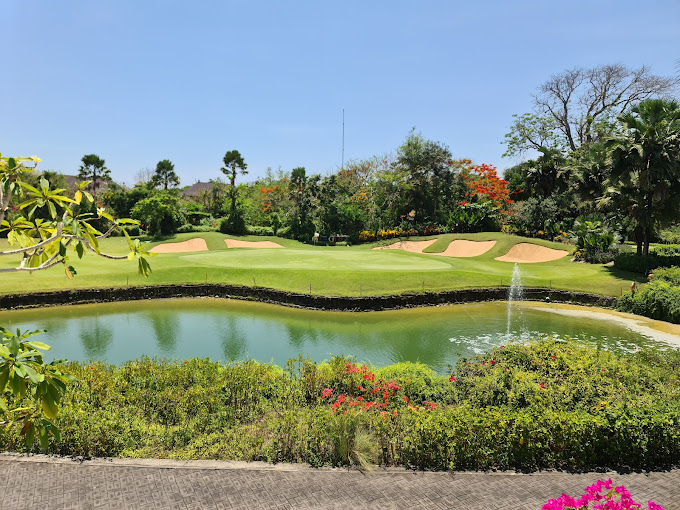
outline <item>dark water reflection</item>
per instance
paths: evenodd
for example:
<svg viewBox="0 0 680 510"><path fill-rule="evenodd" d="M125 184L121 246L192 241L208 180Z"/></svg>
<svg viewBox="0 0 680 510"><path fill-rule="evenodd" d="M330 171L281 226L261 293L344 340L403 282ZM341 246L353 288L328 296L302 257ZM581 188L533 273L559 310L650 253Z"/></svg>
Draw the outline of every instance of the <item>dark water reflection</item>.
<svg viewBox="0 0 680 510"><path fill-rule="evenodd" d="M402 361L421 361L443 372L461 357L484 352L495 346L515 340L544 335L576 338L583 342L599 344L607 348L624 350L656 344L649 336L632 330L612 318L604 320L588 317L565 316L539 307L522 307L508 336L507 303L483 303L382 312L348 313L308 311L255 303L213 299L181 299L59 307L8 312L0 312L0 325L13 328L49 330L41 339L52 346L47 359L62 358L86 361L91 359L119 363L145 355L172 358L206 357L223 361L252 359L284 365L288 359L299 354L321 361L336 355L353 355L359 360L381 365Z"/></svg>

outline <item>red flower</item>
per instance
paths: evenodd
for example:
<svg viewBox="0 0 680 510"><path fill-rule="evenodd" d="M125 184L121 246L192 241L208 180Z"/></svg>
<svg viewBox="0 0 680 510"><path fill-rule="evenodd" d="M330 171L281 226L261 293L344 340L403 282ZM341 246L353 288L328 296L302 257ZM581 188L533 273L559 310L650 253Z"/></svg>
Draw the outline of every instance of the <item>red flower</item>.
<svg viewBox="0 0 680 510"><path fill-rule="evenodd" d="M450 382L455 382L456 380L457 379L453 376L450 376L449 379Z"/></svg>
<svg viewBox="0 0 680 510"><path fill-rule="evenodd" d="M539 386L544 389L545 387L545 383L539 383Z"/></svg>

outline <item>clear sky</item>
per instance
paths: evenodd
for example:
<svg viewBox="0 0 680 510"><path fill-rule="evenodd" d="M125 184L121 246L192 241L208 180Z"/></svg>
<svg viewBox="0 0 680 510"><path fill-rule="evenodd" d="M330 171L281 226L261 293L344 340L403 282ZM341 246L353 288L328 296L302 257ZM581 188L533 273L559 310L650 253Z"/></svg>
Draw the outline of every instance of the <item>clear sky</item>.
<svg viewBox="0 0 680 510"><path fill-rule="evenodd" d="M263 175L267 167L289 169L304 165L310 174L334 171L341 165L343 107L345 111L345 161L393 152L414 126L427 138L448 144L455 157L466 157L505 168L516 162L502 157L502 141L514 114L531 111L531 93L553 74L572 67L622 63L630 67L649 66L656 75L675 75L680 54L680 4L679 0L469 1L388 0L288 1L0 0L0 106L0 151L5 155L37 155L44 159L39 167L74 174L84 154L94 153L105 159L115 181L133 184L135 172L170 158L184 185L221 176L219 171L225 151L237 148L248 162L249 181Z"/></svg>

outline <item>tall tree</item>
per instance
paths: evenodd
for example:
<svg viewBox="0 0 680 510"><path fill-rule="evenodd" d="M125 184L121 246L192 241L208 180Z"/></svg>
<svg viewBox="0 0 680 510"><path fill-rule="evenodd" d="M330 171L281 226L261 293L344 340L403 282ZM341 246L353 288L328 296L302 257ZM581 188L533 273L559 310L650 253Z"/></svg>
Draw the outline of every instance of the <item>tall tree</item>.
<svg viewBox="0 0 680 510"><path fill-rule="evenodd" d="M611 154L611 177L613 185L635 192L627 194L631 204L629 209L641 234L637 240L637 254L647 256L654 226L670 219L669 212L675 211L680 195L680 106L679 102L660 99L649 99L641 102L629 112L618 116L623 128L623 134L611 139L607 144Z"/></svg>
<svg viewBox="0 0 680 510"><path fill-rule="evenodd" d="M178 186L180 182L180 180L174 170L174 165L171 161L166 159L158 162L154 173L151 179L151 181L154 187L162 186L164 190L167 190L169 185Z"/></svg>
<svg viewBox="0 0 680 510"><path fill-rule="evenodd" d="M83 179L90 180L93 193L96 196L97 191L101 184L101 181L111 181L110 170L105 165L105 160L94 154L84 155L81 161L82 163L79 169L78 178Z"/></svg>
<svg viewBox="0 0 680 510"><path fill-rule="evenodd" d="M416 211L416 216L421 222L427 218L434 220L437 219L439 201L444 193L447 184L451 185L451 175L450 170L452 163L451 153L447 146L424 138L421 133L416 133L414 128L403 144L399 147L397 155L397 164L406 170L409 176L411 201L410 207Z"/></svg>
<svg viewBox="0 0 680 510"><path fill-rule="evenodd" d="M223 159L224 166L220 170L230 179L230 192L231 204L230 215L234 215L236 211L236 199L237 195L236 180L237 173L243 175L247 175L247 165L238 150L231 150L226 153Z"/></svg>
<svg viewBox="0 0 680 510"><path fill-rule="evenodd" d="M302 241L309 241L314 233L315 228L310 216L310 211L312 208L312 197L311 188L316 182L315 176L307 177L305 167L297 167L292 170L290 179L288 185L288 190L289 196L292 202L292 208L290 218L290 233L292 238Z"/></svg>
<svg viewBox="0 0 680 510"><path fill-rule="evenodd" d="M620 64L615 64L588 68L574 68L555 75L539 87L539 91L534 97L534 113L518 116L506 138L507 150L505 155L520 155L528 149L563 147L570 152L610 135L617 117L641 101L651 97L660 97L672 93L680 82L679 78L669 78L653 75L648 67L631 69Z"/></svg>

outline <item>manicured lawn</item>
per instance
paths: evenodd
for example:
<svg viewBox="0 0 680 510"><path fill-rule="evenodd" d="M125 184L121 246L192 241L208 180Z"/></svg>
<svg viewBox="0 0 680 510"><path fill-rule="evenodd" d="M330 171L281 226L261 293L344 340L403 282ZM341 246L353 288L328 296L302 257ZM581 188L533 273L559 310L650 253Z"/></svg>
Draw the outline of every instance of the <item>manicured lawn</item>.
<svg viewBox="0 0 680 510"><path fill-rule="evenodd" d="M32 274L0 274L0 293L29 292L54 289L183 283L224 283L272 288L293 292L309 292L311 286L312 294L358 296L363 295L382 295L423 291L439 291L463 288L509 285L515 263L495 261L494 257L503 255L517 242L530 242L557 249L573 250L573 246L497 233L451 234L437 236L438 241L426 249L430 254L410 253L399 250L370 250L377 244L368 244L346 247L311 246L283 238L246 236L237 238L243 240L270 240L283 245L283 249L227 249L223 234L211 232L179 234L162 242L177 242L199 237L206 240L209 252L164 254L149 259L154 273L147 281L136 274L136 262L106 260L89 254L79 261L74 251L70 261L79 273L73 280L68 280L59 268ZM631 281L644 282L640 275L618 271L610 267L569 262L569 255L557 261L520 265L523 285L548 287L616 296L628 289ZM431 255L443 251L453 239L497 240L495 247L484 255L472 258L454 258ZM127 247L125 238L111 238L102 241L102 249L108 253L125 254ZM1 257L0 269L18 264L18 257ZM7 250L7 242L3 238L0 242L0 250Z"/></svg>

